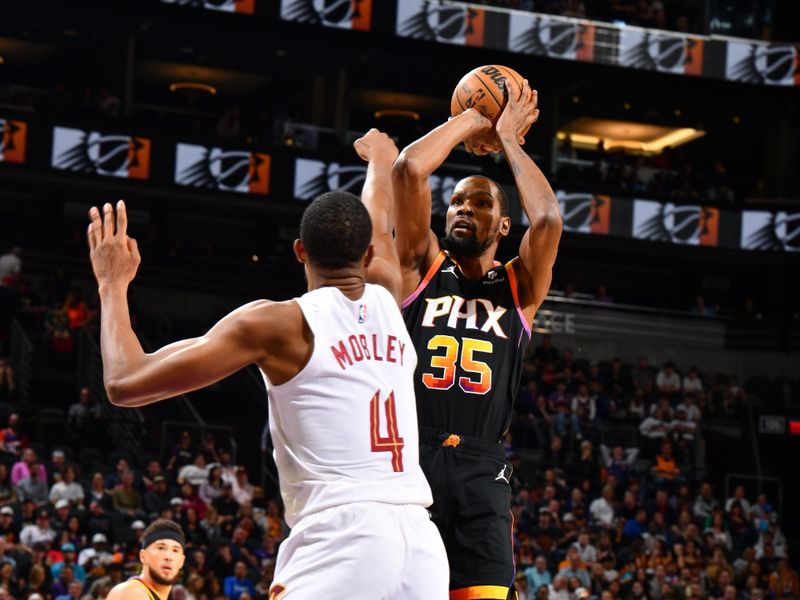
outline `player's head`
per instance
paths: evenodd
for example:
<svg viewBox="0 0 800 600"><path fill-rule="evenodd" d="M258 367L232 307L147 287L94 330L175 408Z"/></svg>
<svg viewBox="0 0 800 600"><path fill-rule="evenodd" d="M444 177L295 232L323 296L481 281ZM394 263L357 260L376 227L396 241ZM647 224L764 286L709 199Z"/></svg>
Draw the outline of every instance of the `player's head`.
<svg viewBox="0 0 800 600"><path fill-rule="evenodd" d="M184 550L185 544L185 536L180 526L173 521L166 519L157 519L146 528L142 534L139 556L143 566L142 574L145 578L149 578L159 585L171 585L179 579L185 558Z"/></svg>
<svg viewBox="0 0 800 600"><path fill-rule="evenodd" d="M318 196L306 209L302 217L300 227L300 240L295 241L295 251L299 260L319 269L332 270L339 270L363 264L366 256L368 262L371 257L370 244L372 233L372 224L369 214L359 198L349 192L339 191L331 191Z"/></svg>
<svg viewBox="0 0 800 600"><path fill-rule="evenodd" d="M445 234L440 241L442 247L456 257L474 258L482 255L488 251L493 256L500 238L507 236L511 226L507 197L501 186L492 180L482 175L474 175L461 180L455 185L446 217Z"/></svg>

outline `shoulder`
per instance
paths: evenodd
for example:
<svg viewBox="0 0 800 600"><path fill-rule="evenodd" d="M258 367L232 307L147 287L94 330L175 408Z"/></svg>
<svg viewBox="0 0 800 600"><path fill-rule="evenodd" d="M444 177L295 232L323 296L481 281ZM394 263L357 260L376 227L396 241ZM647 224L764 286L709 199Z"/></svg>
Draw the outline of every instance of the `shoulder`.
<svg viewBox="0 0 800 600"><path fill-rule="evenodd" d="M303 319L299 304L294 300L275 302L267 300L258 300L242 306L228 316L232 319L238 332L249 339L257 339L278 340L294 333L298 327L302 327Z"/></svg>
<svg viewBox="0 0 800 600"><path fill-rule="evenodd" d="M125 600L129 599L136 600L149 600L149 595L147 590L143 584L137 580L133 579L119 584L113 587L106 598L109 600Z"/></svg>

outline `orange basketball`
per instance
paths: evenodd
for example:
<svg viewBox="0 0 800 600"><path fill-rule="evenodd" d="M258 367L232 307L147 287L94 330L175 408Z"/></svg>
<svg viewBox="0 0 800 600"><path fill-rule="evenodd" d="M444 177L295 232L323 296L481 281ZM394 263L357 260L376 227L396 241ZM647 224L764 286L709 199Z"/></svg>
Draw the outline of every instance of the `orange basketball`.
<svg viewBox="0 0 800 600"><path fill-rule="evenodd" d="M486 65L474 69L465 75L458 83L453 93L451 101L451 115L455 116L470 108L475 108L488 119L495 123L507 101L509 91L515 95L515 99L519 97L523 84L523 77L512 69L498 65Z"/></svg>

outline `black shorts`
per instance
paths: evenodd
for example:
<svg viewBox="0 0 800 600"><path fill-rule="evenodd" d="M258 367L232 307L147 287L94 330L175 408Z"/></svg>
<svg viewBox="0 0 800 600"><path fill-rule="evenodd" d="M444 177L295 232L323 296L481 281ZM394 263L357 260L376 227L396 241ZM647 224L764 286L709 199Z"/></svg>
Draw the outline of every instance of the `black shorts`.
<svg viewBox="0 0 800 600"><path fill-rule="evenodd" d="M420 463L432 489L434 502L430 509L433 521L438 527L446 548L449 562L451 599L466 598L505 598L513 584L515 574L512 533L513 520L510 508L510 482L512 466L506 461L502 445L472 438L454 438L426 427L420 427Z"/></svg>

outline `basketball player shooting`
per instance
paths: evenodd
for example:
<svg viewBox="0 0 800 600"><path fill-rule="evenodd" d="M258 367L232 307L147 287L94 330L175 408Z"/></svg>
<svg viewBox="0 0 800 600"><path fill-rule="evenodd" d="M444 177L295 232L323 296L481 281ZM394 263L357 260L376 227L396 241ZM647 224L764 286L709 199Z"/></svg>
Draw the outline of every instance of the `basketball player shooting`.
<svg viewBox="0 0 800 600"><path fill-rule="evenodd" d="M530 338L534 315L550 287L562 226L558 201L540 169L521 148L524 133L538 119L537 96L525 80L518 97L511 93L493 131L493 123L473 108L458 114L403 150L394 165L392 173L396 206L396 243L403 279L403 315L419 357L415 383L420 431L420 462L433 490L432 516L445 542L450 566L450 599L482 598L503 599L513 594L514 573L510 503L510 465L506 462L501 441L510 424L513 404L519 385L523 355ZM463 142L475 154L502 151L509 166L530 225L522 239L517 257L503 265L494 261L498 244L511 228L506 195L498 184L483 176L469 176L456 184L446 216L444 237L439 239L430 228L431 194L427 178L444 162L455 146Z"/></svg>
<svg viewBox="0 0 800 600"><path fill-rule="evenodd" d="M112 404L125 407L141 406L209 385L251 363L260 367L269 391L270 427L290 536L280 545L270 599L446 599L448 570L443 543L425 508L432 503L431 490L419 466L417 421L413 382L416 354L398 308L399 278L387 269L388 261L373 261L370 214L358 198L346 192L330 192L315 199L305 211L293 250L305 269L309 292L288 302L255 301L232 312L201 337L176 342L149 354L144 353L131 327L126 295L141 260L135 241L127 236L126 205L90 210L89 246L102 306L101 341L105 387ZM387 180L396 149L388 158L380 151L370 152L372 176ZM367 181L364 196L392 189ZM390 290L367 281L396 282ZM375 204L365 196L366 206Z"/></svg>

